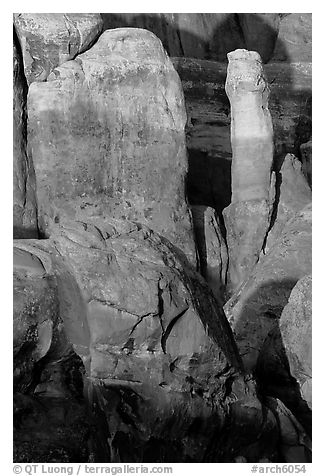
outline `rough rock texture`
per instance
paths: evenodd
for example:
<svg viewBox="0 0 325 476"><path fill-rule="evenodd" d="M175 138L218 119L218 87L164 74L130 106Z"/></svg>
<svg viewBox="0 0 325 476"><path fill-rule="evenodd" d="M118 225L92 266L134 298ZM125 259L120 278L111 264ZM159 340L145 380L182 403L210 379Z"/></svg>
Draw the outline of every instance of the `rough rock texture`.
<svg viewBox="0 0 325 476"><path fill-rule="evenodd" d="M158 39L150 32L138 29L118 29L105 32L91 49L73 61L67 62L51 74L47 83L32 83L28 97L29 119L28 126L29 140L36 171L38 200L40 205L39 224L41 230L49 234L51 226L63 218L106 217L126 218L144 223L165 236L186 253L190 260L195 261L195 249L190 214L186 203L184 182L187 169L187 160L184 129L186 118L183 94L179 78Z"/></svg>
<svg viewBox="0 0 325 476"><path fill-rule="evenodd" d="M265 251L271 248L274 242L280 235L286 223L299 211L311 202L312 194L302 170L301 162L292 154L287 154L281 167L280 171L277 175L277 182L276 186L277 190L275 207L271 221L271 229L268 234L265 247Z"/></svg>
<svg viewBox="0 0 325 476"><path fill-rule="evenodd" d="M292 13L290 14L283 14L281 19L277 41L272 59L272 61L302 62L312 62L312 56L311 46L312 42L312 13Z"/></svg>
<svg viewBox="0 0 325 476"><path fill-rule="evenodd" d="M302 169L310 187L312 187L312 140L311 140L306 143L302 144L300 147L301 156L302 164Z"/></svg>
<svg viewBox="0 0 325 476"><path fill-rule="evenodd" d="M288 303L283 310L281 316L279 323L279 332L273 332L268 336L262 349L258 364L259 366L259 374L261 374L262 369L267 371L269 387L273 386L272 393L277 393L281 396L281 388L277 388L282 384L283 376L287 370L299 385L300 394L311 409L312 405L312 276L308 275L298 281L290 295ZM286 355L287 363L282 358L282 365L278 365L282 352Z"/></svg>
<svg viewBox="0 0 325 476"><path fill-rule="evenodd" d="M269 331L277 326L283 309L287 303L292 289L300 278L311 272L311 205L308 205L287 222L281 234L265 256L262 256L248 280L226 304L224 309L234 332L237 343L246 368L251 370L255 368L257 358L261 347Z"/></svg>
<svg viewBox="0 0 325 476"><path fill-rule="evenodd" d="M245 50L237 50L228 54L229 61L226 85L226 90L231 106L232 188L231 204L223 211L227 233L227 241L229 253L229 270L228 275L229 289L235 290L249 275L257 261L263 246L264 240L269 227L275 194L274 178L271 174L273 162L273 130L271 117L268 108L268 86L264 77L262 63L258 53Z"/></svg>
<svg viewBox="0 0 325 476"><path fill-rule="evenodd" d="M32 163L27 155L27 117L26 113L27 87L26 81L23 70L22 57L19 43L14 30L13 57L13 216L14 238L30 238L37 237L36 205L35 186L35 177Z"/></svg>
<svg viewBox="0 0 325 476"><path fill-rule="evenodd" d="M228 265L228 252L222 231L222 226L220 221L213 208L197 205L191 206L195 238L199 256L200 272L209 285L215 297L222 302L225 290L226 282L226 276Z"/></svg>
<svg viewBox="0 0 325 476"><path fill-rule="evenodd" d="M22 48L25 71L28 84L37 81L45 81L50 73L58 66L68 60L73 59L76 55L85 51L93 44L100 34L102 30L103 24L100 14L96 13L70 13L66 14L54 13L16 13L14 16L14 22Z"/></svg>
<svg viewBox="0 0 325 476"><path fill-rule="evenodd" d="M180 56L221 61L227 61L227 53L239 48L244 48L256 51L260 54L264 62L273 61L291 62L300 61L311 61L311 14L258 13L133 13L102 13L105 29L121 27L138 27L150 30L160 38L166 50L170 56Z"/></svg>
<svg viewBox="0 0 325 476"><path fill-rule="evenodd" d="M288 304L283 310L280 321L280 330L283 342L289 362L291 373L297 380L301 388L301 392L303 397L311 408L312 355L312 277L309 275L299 281L291 293Z"/></svg>
<svg viewBox="0 0 325 476"><path fill-rule="evenodd" d="M62 318L62 308L52 258L46 245L40 248L29 245L32 240L15 241L13 261L14 268L14 320L13 324L14 378L14 462L57 462L88 461L89 454L88 441L90 437L91 423L87 414L87 407L82 398L82 363L72 350L66 331L68 327ZM73 295L70 295L70 308L74 309ZM81 325L80 316L77 324ZM79 337L76 332L74 338Z"/></svg>
<svg viewBox="0 0 325 476"><path fill-rule="evenodd" d="M256 396L254 382L240 375L241 364L226 317L200 276L191 269L170 243L145 227L123 221L112 220L100 229L91 224L76 222L57 227L49 241L53 261L61 259L77 281L87 310L88 336L88 355L82 356L87 374L85 381L85 394L92 411L91 418L96 430L95 447L95 461L128 462L232 461L241 454L250 462L262 457L274 460L279 457L276 447L279 435L275 415L259 402ZM29 240L28 246L44 251L44 241ZM87 330L84 326L79 326L79 332Z"/></svg>

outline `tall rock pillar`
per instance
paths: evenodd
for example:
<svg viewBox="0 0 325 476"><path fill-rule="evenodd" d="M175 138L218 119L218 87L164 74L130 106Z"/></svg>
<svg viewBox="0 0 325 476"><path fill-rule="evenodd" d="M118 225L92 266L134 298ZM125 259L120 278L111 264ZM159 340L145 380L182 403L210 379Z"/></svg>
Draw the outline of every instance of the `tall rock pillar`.
<svg viewBox="0 0 325 476"><path fill-rule="evenodd" d="M231 204L224 210L224 214L229 252L229 262L228 281L230 290L234 290L245 280L256 263L263 246L264 240L269 228L274 198L274 177L272 177L273 149L273 129L271 117L268 107L269 89L263 71L262 60L257 52L238 49L228 54L229 63L227 73L226 90L231 106L232 181L232 195Z"/></svg>

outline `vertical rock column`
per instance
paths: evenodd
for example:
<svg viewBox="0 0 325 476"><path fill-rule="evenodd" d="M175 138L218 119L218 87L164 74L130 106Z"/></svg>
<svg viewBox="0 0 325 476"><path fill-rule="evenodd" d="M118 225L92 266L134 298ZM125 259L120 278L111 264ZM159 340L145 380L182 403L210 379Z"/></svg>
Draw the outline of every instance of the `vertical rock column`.
<svg viewBox="0 0 325 476"><path fill-rule="evenodd" d="M28 96L28 127L29 141L35 166L39 207L39 228L50 236L52 227L64 220L100 220L105 223L107 217L136 221L144 224L167 238L184 252L195 264L195 247L190 215L185 196L185 178L188 166L185 139L186 112L181 82L159 39L147 30L123 28L104 32L92 48L72 61L68 61L53 71L45 82L31 84Z"/></svg>
<svg viewBox="0 0 325 476"><path fill-rule="evenodd" d="M27 96L27 83L24 75L20 44L14 31L13 56L13 218L14 238L26 238L37 237L36 208L35 183L34 170L26 152L27 144L26 134L27 122L27 116L25 111Z"/></svg>
<svg viewBox="0 0 325 476"><path fill-rule="evenodd" d="M230 290L234 290L246 279L257 262L269 227L273 206L275 186L275 178L272 174L273 152L273 127L268 105L269 89L263 73L263 68L261 58L257 52L240 49L227 54L229 61L226 84L226 92L231 104L231 142L233 155L232 160L232 196L231 203L224 211L224 215L229 253L228 285Z"/></svg>

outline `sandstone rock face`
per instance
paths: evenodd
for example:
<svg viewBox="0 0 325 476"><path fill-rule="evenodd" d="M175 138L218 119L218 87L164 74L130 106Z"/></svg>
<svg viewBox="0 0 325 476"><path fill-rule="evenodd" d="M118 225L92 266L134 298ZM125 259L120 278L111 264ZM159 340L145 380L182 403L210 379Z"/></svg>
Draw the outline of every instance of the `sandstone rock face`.
<svg viewBox="0 0 325 476"><path fill-rule="evenodd" d="M27 154L27 117L26 112L27 90L26 80L24 74L20 46L14 31L13 58L13 181L13 214L14 238L31 238L37 236L36 208L35 183L35 177L32 164Z"/></svg>
<svg viewBox="0 0 325 476"><path fill-rule="evenodd" d="M198 250L200 268L200 272L209 285L214 295L217 299L222 301L226 284L226 276L228 264L228 250L222 232L220 220L212 208L198 205L191 207L195 237Z"/></svg>
<svg viewBox="0 0 325 476"><path fill-rule="evenodd" d="M257 51L261 57L264 63L267 63L272 57L278 35L281 18L281 14L277 13L239 13L237 15L243 34L245 41L245 48L252 51Z"/></svg>
<svg viewBox="0 0 325 476"><path fill-rule="evenodd" d="M246 368L251 370L255 368L257 358L261 347L269 331L277 326L283 309L288 301L291 290L295 285L306 273L311 272L311 208L309 204L286 223L280 236L265 256L260 259L249 279L227 303L224 308L226 314L235 333L235 339L237 343Z"/></svg>
<svg viewBox="0 0 325 476"><path fill-rule="evenodd" d="M37 81L45 81L50 73L58 66L68 60L72 59L78 54L86 50L95 42L102 30L103 23L99 14L93 13L88 14L80 13L71 13L65 14L53 13L49 14L39 13L19 13L14 15L14 22L22 48L26 76L28 84Z"/></svg>
<svg viewBox="0 0 325 476"><path fill-rule="evenodd" d="M275 192L273 177L271 182L271 173L273 161L273 130L271 117L268 108L268 86L264 78L262 64L258 53L244 50L238 50L228 54L229 62L226 85L226 92L229 98L231 105L232 185L232 191L231 204L224 210L224 214L229 252L229 289L236 289L248 276L257 261L263 246L265 236L269 227Z"/></svg>
<svg viewBox="0 0 325 476"><path fill-rule="evenodd" d="M308 141L308 142L301 145L300 148L302 163L302 169L310 187L312 186L312 140Z"/></svg>
<svg viewBox="0 0 325 476"><path fill-rule="evenodd" d="M265 62L272 61L290 62L305 61L311 61L311 14L306 13L302 14L296 13L289 14L277 13L158 13L101 13L105 30L120 27L140 27L151 31L159 37L170 56L182 56L190 58L209 59L226 62L229 51L241 48L257 51Z"/></svg>
<svg viewBox="0 0 325 476"><path fill-rule="evenodd" d="M275 457L278 434L275 418L257 399L253 382L240 376L241 363L225 316L200 276L190 268L169 242L145 227L123 221L111 220L100 228L86 222L76 222L57 227L50 238L51 245L66 263L78 283L86 306L89 331L89 364L86 369L85 392L92 411L92 420L96 427L98 440L102 442L101 456L112 462L193 461L231 461L242 453L248 461L253 461L257 454L271 459ZM215 436L219 431L223 434L222 445ZM227 432L230 424L238 437L234 440L232 431Z"/></svg>
<svg viewBox="0 0 325 476"><path fill-rule="evenodd" d="M64 348L66 344L59 312L59 308L54 277L50 269L50 261L45 257L42 261L32 253L14 247L14 346L14 385L16 390L25 391L32 383L36 364L50 352L54 353L57 347Z"/></svg>
<svg viewBox="0 0 325 476"><path fill-rule="evenodd" d="M144 28L152 32L160 38L166 50L170 56L181 56L197 58L213 58L217 60L225 61L227 52L239 48L245 47L244 39L235 14L220 13L216 14L206 13L196 13L192 14L180 13L161 13L145 14L123 13L116 14L108 13L102 13L104 24L104 29L108 29L127 26L132 27Z"/></svg>
<svg viewBox="0 0 325 476"><path fill-rule="evenodd" d="M301 394L311 408L312 404L312 278L310 275L301 279L293 289L290 295L288 303L282 313L280 321L280 329L282 340L290 366L290 371L292 375L299 383L301 390Z"/></svg>
<svg viewBox="0 0 325 476"><path fill-rule="evenodd" d="M291 13L289 14L283 14L281 19L277 41L272 59L272 61L285 61L294 63L297 62L312 62L312 53L311 49L312 41L312 13Z"/></svg>
<svg viewBox="0 0 325 476"><path fill-rule="evenodd" d="M298 212L310 203L312 198L312 194L302 170L301 162L292 154L287 154L285 158L277 178L277 202L275 206L276 209L271 221L271 229L267 236L265 249L266 251L271 248L274 242L280 235L287 222Z"/></svg>
<svg viewBox="0 0 325 476"><path fill-rule="evenodd" d="M166 237L186 253L190 260L195 263L195 251L189 212L185 197L184 181L187 170L187 161L184 130L186 114L180 81L159 40L150 32L137 29L118 29L105 32L91 49L73 61L67 62L51 74L47 83L32 83L28 97L29 119L28 128L30 145L36 170L38 200L40 205L39 224L42 231L50 233L51 224L66 217L81 219L85 217L107 217L126 218L146 224Z"/></svg>

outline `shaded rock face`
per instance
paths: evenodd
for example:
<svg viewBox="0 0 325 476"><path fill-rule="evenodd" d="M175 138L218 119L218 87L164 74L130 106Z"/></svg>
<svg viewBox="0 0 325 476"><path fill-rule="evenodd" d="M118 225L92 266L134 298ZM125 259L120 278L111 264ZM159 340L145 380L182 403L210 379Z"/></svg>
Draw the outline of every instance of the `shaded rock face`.
<svg viewBox="0 0 325 476"><path fill-rule="evenodd" d="M275 193L274 176L271 183L271 174L273 162L273 130L271 117L268 108L268 86L264 78L262 64L258 53L245 50L238 50L228 54L229 60L226 85L226 90L231 106L232 186L231 204L223 211L224 215L229 253L229 288L234 290L246 279L256 263L263 246L265 236L269 227Z"/></svg>
<svg viewBox="0 0 325 476"><path fill-rule="evenodd" d="M231 298L226 304L224 309L235 334L235 338L246 368L251 370L255 368L257 359L262 345L269 331L277 326L283 309L287 303L292 289L295 285L307 272L311 272L311 206L308 205L287 222L281 234L265 256L262 256L248 280Z"/></svg>
<svg viewBox="0 0 325 476"><path fill-rule="evenodd" d="M301 162L292 154L287 154L281 167L279 174L277 175L276 196L271 222L271 228L266 238L265 251L271 248L274 242L280 235L287 222L298 212L310 203L312 198L311 190L303 173Z"/></svg>
<svg viewBox="0 0 325 476"><path fill-rule="evenodd" d="M280 330L284 347L285 347L289 362L291 374L298 382L301 388L301 393L311 409L312 403L312 277L309 275L298 282L292 291L287 304L282 313L280 321Z"/></svg>
<svg viewBox="0 0 325 476"><path fill-rule="evenodd" d="M32 163L27 154L27 117L26 113L27 87L23 69L22 58L19 42L14 30L13 57L13 181L13 216L14 238L32 238L38 235L36 214L35 177Z"/></svg>
<svg viewBox="0 0 325 476"><path fill-rule="evenodd" d="M283 61L292 62L301 60L300 50L302 50L303 61L311 61L311 14L255 13L140 13L101 13L104 23L104 30L120 27L138 27L148 29L160 38L166 50L170 56L180 56L203 59L212 59L216 61L226 61L229 52L239 48L244 48L257 51L265 62L272 61Z"/></svg>
<svg viewBox="0 0 325 476"><path fill-rule="evenodd" d="M14 22L22 48L26 76L28 85L35 81L45 81L49 75L55 68L91 47L102 31L103 22L99 14L70 13L66 14L53 13L49 14L39 13L19 13L14 15Z"/></svg>
<svg viewBox="0 0 325 476"><path fill-rule="evenodd" d="M226 277L228 265L228 253L227 246L224 239L223 227L214 209L198 205L191 206L195 238L199 256L200 272L209 285L216 299L222 301L223 299L226 286Z"/></svg>
<svg viewBox="0 0 325 476"><path fill-rule="evenodd" d="M302 168L304 175L306 178L310 187L312 187L312 140L311 140L306 143L302 144L300 147L301 156L302 164Z"/></svg>
<svg viewBox="0 0 325 476"><path fill-rule="evenodd" d="M290 14L282 14L277 41L272 59L272 61L311 62L312 60L311 50L312 38L312 13L292 13Z"/></svg>
<svg viewBox="0 0 325 476"><path fill-rule="evenodd" d="M32 83L28 97L29 119L28 126L29 140L36 171L38 200L40 205L39 218L40 229L48 234L54 222L58 222L63 218L100 217L104 219L109 216L140 221L167 237L184 251L191 260L195 263L195 251L189 212L185 199L184 183L187 167L184 129L186 118L184 99L179 78L158 39L148 31L136 29L118 29L105 32L91 50L81 55L74 61L67 62L51 74L46 83Z"/></svg>
<svg viewBox="0 0 325 476"><path fill-rule="evenodd" d="M83 388L82 379L83 364L78 356L73 352L66 332L70 325L63 324L61 312L62 308L52 261L48 247L42 250L29 245L31 239L15 242L13 262L14 266L14 315L13 330L14 342L13 346L14 356L14 409L13 413L14 433L14 462L52 462L89 461L89 441L91 437L91 424L87 411L87 407L82 395ZM73 309L75 305L72 299L69 306Z"/></svg>
<svg viewBox="0 0 325 476"><path fill-rule="evenodd" d="M299 280L291 292L288 303L283 310L279 322L279 331L271 333L266 339L260 354L258 364L258 375L267 367L268 379L268 385L273 388L271 393L281 395L281 386L286 372L298 383L301 396L307 403L311 410L312 404L312 309L312 277L308 275ZM279 365L279 357L281 353L286 355L287 361L283 359L281 365ZM265 385L263 380L261 374L261 382Z"/></svg>

